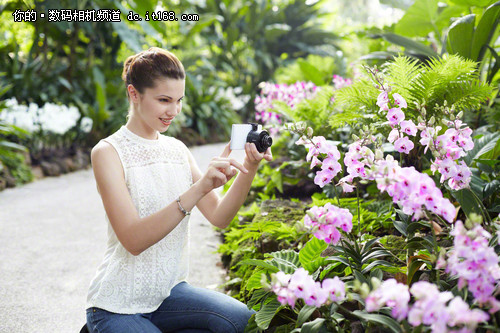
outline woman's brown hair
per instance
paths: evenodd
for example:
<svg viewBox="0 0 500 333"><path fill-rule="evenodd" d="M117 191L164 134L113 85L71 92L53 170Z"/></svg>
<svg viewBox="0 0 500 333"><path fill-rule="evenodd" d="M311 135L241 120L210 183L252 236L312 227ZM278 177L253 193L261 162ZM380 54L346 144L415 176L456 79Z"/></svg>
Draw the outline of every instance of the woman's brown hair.
<svg viewBox="0 0 500 333"><path fill-rule="evenodd" d="M141 52L135 55L129 56L124 63L122 78L127 88L129 84L132 84L138 92L142 94L146 88L154 88L157 79L169 78L174 79L185 79L185 74L184 67L177 57L172 53L159 47L152 47L147 50ZM127 95L129 98L128 89L127 91Z"/></svg>

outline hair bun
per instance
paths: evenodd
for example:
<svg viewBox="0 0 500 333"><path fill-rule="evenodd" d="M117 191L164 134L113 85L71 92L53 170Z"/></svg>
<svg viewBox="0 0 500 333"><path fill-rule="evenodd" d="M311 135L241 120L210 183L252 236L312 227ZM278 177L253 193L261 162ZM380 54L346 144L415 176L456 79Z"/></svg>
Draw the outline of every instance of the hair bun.
<svg viewBox="0 0 500 333"><path fill-rule="evenodd" d="M128 74L131 66L132 64L135 60L137 56L138 55L132 55L128 57L124 63L124 67L122 73L122 80L125 82L129 81L127 77Z"/></svg>

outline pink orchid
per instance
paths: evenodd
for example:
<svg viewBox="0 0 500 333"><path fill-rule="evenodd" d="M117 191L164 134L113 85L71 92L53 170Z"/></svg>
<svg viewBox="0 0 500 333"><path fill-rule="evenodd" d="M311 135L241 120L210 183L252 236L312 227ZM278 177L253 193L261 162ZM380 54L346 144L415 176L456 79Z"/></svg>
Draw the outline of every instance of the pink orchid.
<svg viewBox="0 0 500 333"><path fill-rule="evenodd" d="M412 120L408 120L406 121L402 121L401 124L400 122L401 130L408 135L415 136L417 132L417 128L415 124L414 124Z"/></svg>
<svg viewBox="0 0 500 333"><path fill-rule="evenodd" d="M414 146L413 142L408 139L407 137L402 137L404 138L400 138L394 142L395 150L401 153L403 153L408 154L414 147Z"/></svg>
<svg viewBox="0 0 500 333"><path fill-rule="evenodd" d="M397 104L399 108L407 108L407 103L405 99L399 94L397 93L393 93L392 98L393 96L396 106Z"/></svg>
<svg viewBox="0 0 500 333"><path fill-rule="evenodd" d="M398 108L392 108L388 111L387 118L391 126L395 126L401 124L399 123L405 119L405 114Z"/></svg>

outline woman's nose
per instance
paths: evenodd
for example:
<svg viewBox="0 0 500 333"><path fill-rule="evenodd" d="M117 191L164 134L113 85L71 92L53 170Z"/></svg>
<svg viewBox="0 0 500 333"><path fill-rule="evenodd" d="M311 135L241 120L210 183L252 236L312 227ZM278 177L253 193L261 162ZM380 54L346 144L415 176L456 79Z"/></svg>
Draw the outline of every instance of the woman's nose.
<svg viewBox="0 0 500 333"><path fill-rule="evenodd" d="M181 108L180 105L173 105L167 110L167 114L171 117L173 116L177 116L180 112Z"/></svg>

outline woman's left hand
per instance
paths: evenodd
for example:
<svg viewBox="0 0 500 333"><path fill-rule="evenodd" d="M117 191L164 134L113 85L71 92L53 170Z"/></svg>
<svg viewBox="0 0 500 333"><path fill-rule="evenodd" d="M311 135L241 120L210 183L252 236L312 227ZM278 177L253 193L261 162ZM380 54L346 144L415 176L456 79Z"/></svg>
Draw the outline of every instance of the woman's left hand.
<svg viewBox="0 0 500 333"><path fill-rule="evenodd" d="M256 166L259 164L262 159L264 159L268 161L272 161L273 159L271 148L270 146L265 152L261 153L257 150L256 145L253 143L248 143L248 141L245 145L245 150L246 154L245 159L245 163Z"/></svg>

